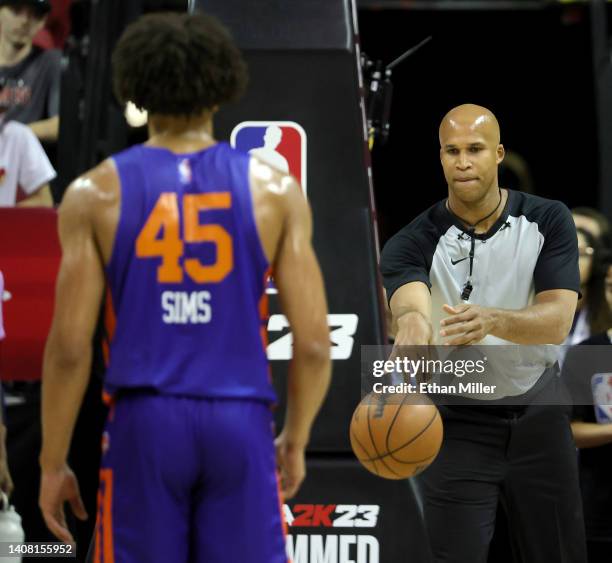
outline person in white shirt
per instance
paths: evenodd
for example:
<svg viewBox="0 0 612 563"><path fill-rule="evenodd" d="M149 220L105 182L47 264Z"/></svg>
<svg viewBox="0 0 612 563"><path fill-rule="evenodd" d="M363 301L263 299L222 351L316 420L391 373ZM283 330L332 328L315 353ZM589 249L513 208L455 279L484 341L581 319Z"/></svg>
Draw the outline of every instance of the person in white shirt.
<svg viewBox="0 0 612 563"><path fill-rule="evenodd" d="M0 206L37 206L52 207L53 201L48 183L56 177L56 173L38 139L29 127L13 120L0 124Z"/></svg>

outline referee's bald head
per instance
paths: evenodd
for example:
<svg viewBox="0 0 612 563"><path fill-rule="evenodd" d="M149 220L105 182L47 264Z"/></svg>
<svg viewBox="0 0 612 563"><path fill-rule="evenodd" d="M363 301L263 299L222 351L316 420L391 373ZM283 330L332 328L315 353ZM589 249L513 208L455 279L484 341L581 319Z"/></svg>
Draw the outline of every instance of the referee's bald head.
<svg viewBox="0 0 612 563"><path fill-rule="evenodd" d="M463 104L452 109L443 117L439 130L439 135L440 145L443 146L446 139L461 131L468 131L482 134L492 145L498 145L501 139L499 123L493 112L482 106L471 104Z"/></svg>

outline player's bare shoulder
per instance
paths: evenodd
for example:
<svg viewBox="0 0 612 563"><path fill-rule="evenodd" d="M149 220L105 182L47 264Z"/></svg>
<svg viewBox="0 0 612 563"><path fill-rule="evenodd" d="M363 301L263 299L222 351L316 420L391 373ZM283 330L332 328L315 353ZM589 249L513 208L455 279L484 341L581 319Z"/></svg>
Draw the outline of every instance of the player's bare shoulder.
<svg viewBox="0 0 612 563"><path fill-rule="evenodd" d="M120 184L116 168L112 160L108 159L75 179L67 189L60 207L60 217L64 217L69 223L76 220L88 224L93 232L105 261L109 260L120 210Z"/></svg>
<svg viewBox="0 0 612 563"><path fill-rule="evenodd" d="M252 156L250 160L250 168L249 173L254 196L263 197L267 197L271 200L281 200L294 197L302 194L301 188L298 181L291 174L284 172L256 157Z"/></svg>
<svg viewBox="0 0 612 563"><path fill-rule="evenodd" d="M260 238L269 261L273 262L278 244L283 232L286 221L296 214L308 213L308 208L305 197L299 183L292 175L282 171L256 157L251 157L250 161L249 176L256 223Z"/></svg>
<svg viewBox="0 0 612 563"><path fill-rule="evenodd" d="M78 202L85 210L91 206L95 208L99 204L112 201L119 197L119 182L117 172L114 164L111 159L107 159L93 168L84 173L75 179L69 186L64 197L64 202L69 204Z"/></svg>

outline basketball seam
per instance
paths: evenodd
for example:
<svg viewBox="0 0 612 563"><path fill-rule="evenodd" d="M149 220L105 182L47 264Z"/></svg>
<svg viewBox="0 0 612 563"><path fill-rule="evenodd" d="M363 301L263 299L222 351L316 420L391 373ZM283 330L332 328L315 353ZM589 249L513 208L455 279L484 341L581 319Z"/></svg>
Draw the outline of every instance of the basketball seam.
<svg viewBox="0 0 612 563"><path fill-rule="evenodd" d="M401 478L402 476L396 472L387 465L382 458L383 458L378 451L376 444L373 438L370 420L370 409L371 405L368 403L367 411L367 415L368 431L374 450L378 457L371 461L379 460L381 464L393 474Z"/></svg>
<svg viewBox="0 0 612 563"><path fill-rule="evenodd" d="M389 445L390 435L394 424L405 402L408 397L407 393L398 406L389 426L386 436L385 440L385 444L387 453L390 453L390 449Z"/></svg>
<svg viewBox="0 0 612 563"><path fill-rule="evenodd" d="M368 451L357 437L354 431L354 430L351 429L350 433L350 437L354 439L354 440L357 444L364 452L368 453ZM363 459L356 455L356 457L360 462Z"/></svg>
<svg viewBox="0 0 612 563"><path fill-rule="evenodd" d="M376 461L372 461L372 462L374 469L376 475L379 476L380 476L378 470L376 466Z"/></svg>
<svg viewBox="0 0 612 563"><path fill-rule="evenodd" d="M409 460L405 461L397 459L392 456L391 457L396 463L405 464L407 465L421 463L433 458L436 457L437 453L436 453L422 459L416 460ZM389 455L390 454L384 454L386 455L382 457L385 457ZM365 460L363 461L367 461L369 460Z"/></svg>
<svg viewBox="0 0 612 563"><path fill-rule="evenodd" d="M393 454L397 453L397 449L390 451L387 445L388 454L393 460L399 463L417 463L421 461L424 461L432 457L436 457L437 453L427 457L422 460L418 460L414 462L406 462L399 459L395 458ZM410 441L403 445L402 448L408 445L421 436L433 423L436 417L439 413L436 408L436 411L433 418L423 430Z"/></svg>
<svg viewBox="0 0 612 563"><path fill-rule="evenodd" d="M388 448L388 454L392 454L398 451L413 442L417 439L431 426L439 413L436 407L434 414L430 420L424 428L409 440L403 444L392 450Z"/></svg>
<svg viewBox="0 0 612 563"><path fill-rule="evenodd" d="M392 459L396 459L391 455L397 452L414 441L428 429L431 425L439 413L436 408L436 411L431 419L425 427L415 436L405 443L391 451L388 451L382 455L378 451L373 443L374 447L377 457L368 459L362 461L373 461L377 459L381 459L382 457L391 456ZM368 418L368 427L369 425L369 416Z"/></svg>

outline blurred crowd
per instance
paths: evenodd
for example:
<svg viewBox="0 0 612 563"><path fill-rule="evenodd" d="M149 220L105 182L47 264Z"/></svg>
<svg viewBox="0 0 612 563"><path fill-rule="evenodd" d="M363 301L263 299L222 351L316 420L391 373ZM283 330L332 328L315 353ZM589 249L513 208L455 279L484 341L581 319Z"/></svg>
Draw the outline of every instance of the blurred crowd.
<svg viewBox="0 0 612 563"><path fill-rule="evenodd" d="M53 149L58 137L61 70L61 49L69 31L69 14L70 0L59 0L52 3L48 0L0 0L0 206L52 206L52 199L49 184L57 175L46 153L53 154Z"/></svg>
<svg viewBox="0 0 612 563"><path fill-rule="evenodd" d="M612 358L610 345L612 341L612 252L610 223L602 213L587 207L579 207L572 210L578 237L581 294L571 332L567 339L561 377L567 385L574 405L572 411L572 430L578 451L580 478L588 548L589 563L599 563L610 560L610 548L612 540L612 487L609 476L612 471Z"/></svg>

